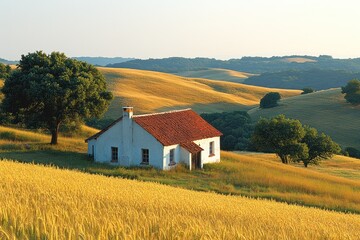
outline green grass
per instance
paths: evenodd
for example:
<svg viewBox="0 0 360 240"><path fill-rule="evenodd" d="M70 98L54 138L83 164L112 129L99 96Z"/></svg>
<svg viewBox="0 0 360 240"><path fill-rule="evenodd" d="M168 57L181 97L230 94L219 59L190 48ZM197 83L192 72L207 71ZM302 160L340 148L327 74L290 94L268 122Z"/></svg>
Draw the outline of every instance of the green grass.
<svg viewBox="0 0 360 240"><path fill-rule="evenodd" d="M256 75L257 74L254 74L225 69L214 68L211 68L207 69L190 71L175 73L177 75L185 77L196 78L202 78L216 80L227 81L232 82L241 83L248 77Z"/></svg>
<svg viewBox="0 0 360 240"><path fill-rule="evenodd" d="M331 136L333 140L340 144L343 148L348 147L354 147L360 150L360 106L355 107L350 104L346 103L340 89L330 89L309 94L297 96L281 100L278 107L267 109L263 109L255 108L248 111L253 120L257 120L261 117L272 117L281 114L285 114L286 117L298 119L304 124L314 127L320 131Z"/></svg>

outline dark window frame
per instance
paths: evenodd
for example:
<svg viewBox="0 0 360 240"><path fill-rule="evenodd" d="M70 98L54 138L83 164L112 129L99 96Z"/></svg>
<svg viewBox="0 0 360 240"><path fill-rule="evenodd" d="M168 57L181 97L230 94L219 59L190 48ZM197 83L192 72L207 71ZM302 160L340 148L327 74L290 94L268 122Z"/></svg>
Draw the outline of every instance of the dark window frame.
<svg viewBox="0 0 360 240"><path fill-rule="evenodd" d="M149 149L142 149L141 154L142 158L140 159L142 160L141 163L141 164L148 165L149 163Z"/></svg>
<svg viewBox="0 0 360 240"><path fill-rule="evenodd" d="M119 159L118 154L118 147L111 147L111 162L118 162Z"/></svg>
<svg viewBox="0 0 360 240"><path fill-rule="evenodd" d="M170 148L169 155L169 166L174 165L176 164L175 159L175 148L171 149Z"/></svg>
<svg viewBox="0 0 360 240"><path fill-rule="evenodd" d="M209 157L214 156L215 156L215 141L211 141L209 144Z"/></svg>

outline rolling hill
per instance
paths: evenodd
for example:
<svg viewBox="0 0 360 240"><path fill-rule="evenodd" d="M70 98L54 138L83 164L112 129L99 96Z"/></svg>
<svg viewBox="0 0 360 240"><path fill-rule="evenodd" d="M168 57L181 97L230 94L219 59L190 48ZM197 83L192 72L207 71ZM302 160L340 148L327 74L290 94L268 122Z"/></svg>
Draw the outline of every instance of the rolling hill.
<svg viewBox="0 0 360 240"><path fill-rule="evenodd" d="M112 68L102 68L97 68L104 74L107 81L109 90L113 93L115 98L112 103L105 117L110 118L118 118L121 114L121 106L133 106L136 114L190 107L199 112L217 112L238 110L242 108L249 108L249 106L259 103L259 100L268 92L273 91L277 91L281 93L283 97L299 95L301 91L295 90L272 89L222 81L194 78L186 78L164 73L140 70Z"/></svg>
<svg viewBox="0 0 360 240"><path fill-rule="evenodd" d="M233 82L241 83L247 78L251 76L254 76L254 74L244 72L240 72L232 70L215 68L209 68L211 69L207 69L182 72L176 73L176 75L193 78L203 78L215 80L219 80Z"/></svg>
<svg viewBox="0 0 360 240"><path fill-rule="evenodd" d="M5 239L163 239L258 239L264 238L287 239L357 239L360 226L360 215L334 212L269 201L191 191L157 184L130 180L110 178L97 175L91 175L78 172L28 164L23 164L7 161L0 161L0 181L6 183L0 185L0 196L7 196L0 198L0 238Z"/></svg>
<svg viewBox="0 0 360 240"><path fill-rule="evenodd" d="M343 147L354 147L360 150L360 106L355 107L350 104L346 103L340 89L332 89L320 91L311 94L301 95L286 99L282 99L278 107L267 109L263 109L255 108L248 111L249 114L255 121L261 117L271 117L280 114L285 114L286 117L298 119L304 124L309 125L329 135L338 143Z"/></svg>
<svg viewBox="0 0 360 240"><path fill-rule="evenodd" d="M308 70L291 70L279 72L270 73L265 73L255 76L251 76L243 81L243 83L251 85L269 87L274 88L297 89L302 89L308 87L312 88L316 90L323 90L331 88L335 88L345 86L349 80L356 79L360 79L360 73L351 72L342 70L333 70L313 69Z"/></svg>

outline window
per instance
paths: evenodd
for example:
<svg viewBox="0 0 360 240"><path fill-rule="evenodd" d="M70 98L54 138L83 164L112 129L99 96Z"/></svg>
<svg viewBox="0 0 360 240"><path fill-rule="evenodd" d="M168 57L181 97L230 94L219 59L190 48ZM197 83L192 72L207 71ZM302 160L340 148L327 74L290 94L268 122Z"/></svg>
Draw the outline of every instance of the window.
<svg viewBox="0 0 360 240"><path fill-rule="evenodd" d="M116 147L111 147L111 157L112 155L111 160L111 162L118 162L118 148Z"/></svg>
<svg viewBox="0 0 360 240"><path fill-rule="evenodd" d="M214 141L213 141L209 143L209 156L214 156L215 155L214 152Z"/></svg>
<svg viewBox="0 0 360 240"><path fill-rule="evenodd" d="M149 164L149 149L142 149L142 164Z"/></svg>
<svg viewBox="0 0 360 240"><path fill-rule="evenodd" d="M94 157L94 151L95 153L94 146L95 145L92 145L92 152L91 156Z"/></svg>
<svg viewBox="0 0 360 240"><path fill-rule="evenodd" d="M169 165L175 165L176 164L175 161L175 149L171 149L170 152L169 157L170 161Z"/></svg>

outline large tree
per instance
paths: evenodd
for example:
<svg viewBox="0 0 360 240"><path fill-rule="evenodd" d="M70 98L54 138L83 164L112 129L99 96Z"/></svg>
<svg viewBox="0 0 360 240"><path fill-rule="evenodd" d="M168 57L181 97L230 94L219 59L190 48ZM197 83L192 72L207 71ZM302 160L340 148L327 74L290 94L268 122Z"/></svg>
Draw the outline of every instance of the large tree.
<svg viewBox="0 0 360 240"><path fill-rule="evenodd" d="M252 138L252 142L256 149L260 151L273 152L277 154L280 158L283 163L288 164L291 160L304 158L308 158L308 150L306 144L302 143L301 141L305 135L305 131L300 121L292 119L287 119L284 115L280 115L271 119L261 118L256 125Z"/></svg>
<svg viewBox="0 0 360 240"><path fill-rule="evenodd" d="M316 129L305 126L305 127L297 120L291 119L287 119L283 114L270 119L261 118L257 124L256 124L254 133L252 137L252 143L254 144L255 148L261 151L273 152L277 154L283 163L287 164L293 161L299 161L303 162L306 168L309 164L317 164L319 160L328 158L340 151L340 147L332 141L330 137L322 133L320 135Z"/></svg>
<svg viewBox="0 0 360 240"><path fill-rule="evenodd" d="M46 128L52 133L51 144L57 144L58 140L58 133L60 125L72 121L81 121L85 118L94 117L100 117L107 109L112 98L112 94L106 90L106 83L104 78L100 72L92 65L66 57L63 53L53 52L48 55L40 51L26 55L22 55L18 67L6 80L3 88L4 98L2 106L4 110L13 116L14 121L26 124L29 127L36 128L41 127Z"/></svg>
<svg viewBox="0 0 360 240"><path fill-rule="evenodd" d="M332 139L328 136L323 133L319 134L317 130L314 128L310 128L312 127L305 126L304 128L306 133L305 134L304 139L303 137L302 142L306 144L308 148L308 157L306 158L298 159L298 160L303 162L304 166L307 167L309 163L310 164L318 164L319 160L323 159L327 159L333 156L333 154L338 153L342 150L341 149L338 144L332 141Z"/></svg>
<svg viewBox="0 0 360 240"><path fill-rule="evenodd" d="M345 87L342 87L342 93L346 95L345 96L346 101L354 105L356 105L360 104L360 80L358 80L354 79L354 80L349 81Z"/></svg>

